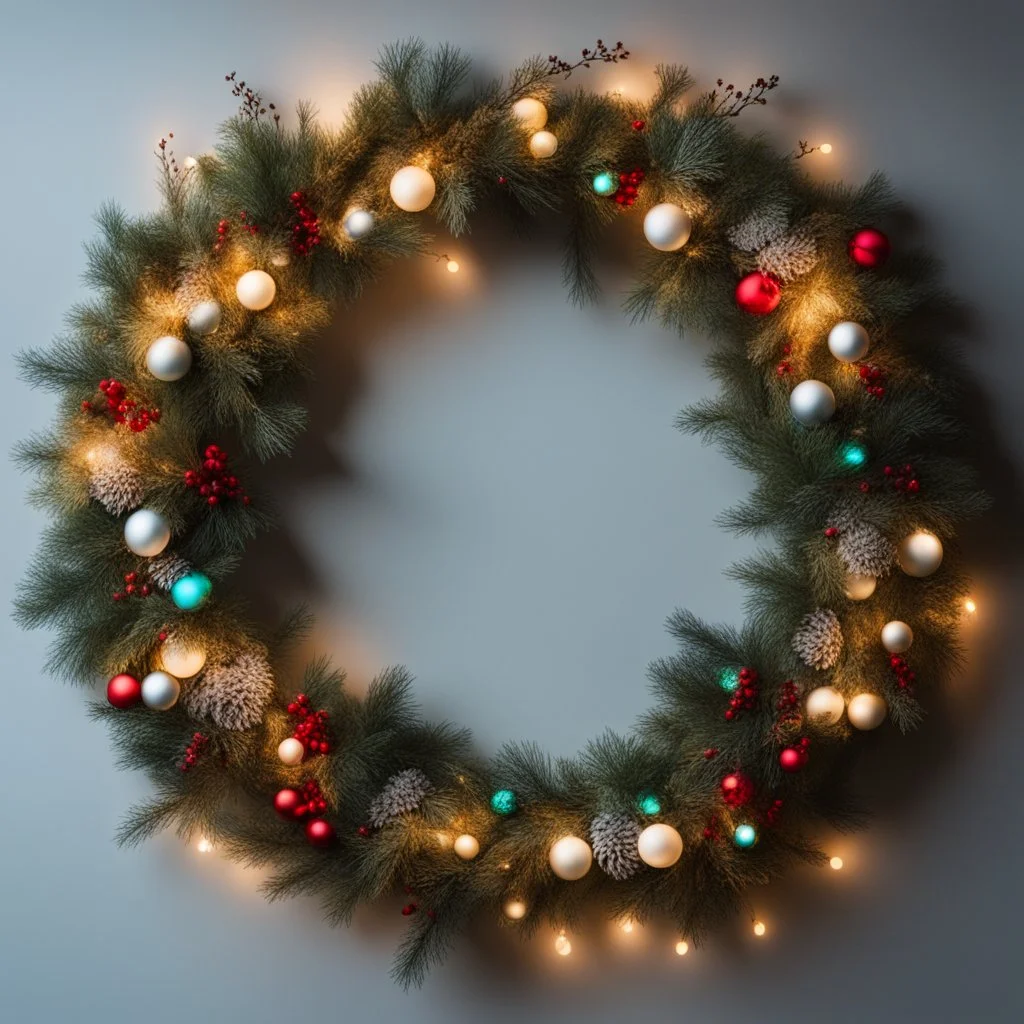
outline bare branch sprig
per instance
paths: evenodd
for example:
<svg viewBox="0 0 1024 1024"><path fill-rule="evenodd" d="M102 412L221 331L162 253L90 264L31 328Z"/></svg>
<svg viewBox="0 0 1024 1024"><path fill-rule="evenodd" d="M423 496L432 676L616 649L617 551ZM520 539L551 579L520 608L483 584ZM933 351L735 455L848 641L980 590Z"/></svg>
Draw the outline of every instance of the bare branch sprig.
<svg viewBox="0 0 1024 1024"><path fill-rule="evenodd" d="M760 76L745 92L731 84L724 84L724 79L717 79L716 87L707 97L711 115L721 117L736 117L747 107L753 105L766 105L767 101L766 94L776 88L779 83L779 75L772 75L766 79Z"/></svg>
<svg viewBox="0 0 1024 1024"><path fill-rule="evenodd" d="M549 55L548 60L548 69L547 74L551 76L560 75L564 78L569 78L573 71L581 67L588 68L594 63L616 64L629 58L630 54L621 41L616 42L614 46L610 48L599 38L594 48L582 48L581 57L574 62L567 61L556 55Z"/></svg>
<svg viewBox="0 0 1024 1024"><path fill-rule="evenodd" d="M275 104L271 103L264 105L260 94L245 82L236 78L236 72L225 75L225 81L232 83L232 95L241 100L238 113L240 118L256 121L269 113L278 127L280 123L280 115L276 109Z"/></svg>

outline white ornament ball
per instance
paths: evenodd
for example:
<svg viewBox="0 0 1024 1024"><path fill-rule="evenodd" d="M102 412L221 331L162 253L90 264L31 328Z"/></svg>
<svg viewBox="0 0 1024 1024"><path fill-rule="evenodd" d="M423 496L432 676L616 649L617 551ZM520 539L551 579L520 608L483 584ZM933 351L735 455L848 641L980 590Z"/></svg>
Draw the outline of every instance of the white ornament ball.
<svg viewBox="0 0 1024 1024"><path fill-rule="evenodd" d="M170 526L165 517L154 511L146 509L139 509L128 517L124 525L124 539L127 546L134 554L144 557L153 557L160 554L166 547L169 542L171 534Z"/></svg>
<svg viewBox="0 0 1024 1024"><path fill-rule="evenodd" d="M573 881L581 878L587 874L592 864L592 852L589 844L579 837L568 835L557 840L549 849L549 864L556 875L563 880Z"/></svg>
<svg viewBox="0 0 1024 1024"><path fill-rule="evenodd" d="M515 102L512 107L513 117L520 121L524 129L535 132L544 128L548 119L548 112L546 107L541 101L531 97L526 97Z"/></svg>
<svg viewBox="0 0 1024 1024"><path fill-rule="evenodd" d="M408 212L419 212L427 208L433 200L436 190L435 181L428 171L420 167L411 165L400 168L393 176L390 183L390 192L392 200L401 209Z"/></svg>
<svg viewBox="0 0 1024 1024"><path fill-rule="evenodd" d="M863 358L869 351L871 342L870 337L866 329L858 323L850 321L844 321L835 325L828 334L828 347L834 357L841 362L855 362Z"/></svg>
<svg viewBox="0 0 1024 1024"><path fill-rule="evenodd" d="M637 841L637 851L642 861L650 866L657 868L669 868L678 861L683 851L683 841L677 830L668 824L657 823L648 826L640 834Z"/></svg>
<svg viewBox="0 0 1024 1024"><path fill-rule="evenodd" d="M270 306L276 295L276 284L273 278L263 270L251 270L241 275L236 284L236 296L243 307L253 311L260 311Z"/></svg>
<svg viewBox="0 0 1024 1024"><path fill-rule="evenodd" d="M360 208L354 208L348 212L343 222L343 229L346 236L353 241L362 239L370 233L375 226L376 220L375 215L370 211Z"/></svg>
<svg viewBox="0 0 1024 1024"><path fill-rule="evenodd" d="M881 632L881 640L884 648L890 653L901 654L909 650L913 642L913 631L908 624L899 620L893 620L884 625Z"/></svg>
<svg viewBox="0 0 1024 1024"><path fill-rule="evenodd" d="M303 743L295 737L289 737L281 741L277 749L279 759L284 765L293 766L300 764L304 758L305 750Z"/></svg>
<svg viewBox="0 0 1024 1024"><path fill-rule="evenodd" d="M151 709L161 711L170 709L177 702L180 692L180 682L172 675L163 671L154 671L143 678L141 686L142 699L145 705Z"/></svg>
<svg viewBox="0 0 1024 1024"><path fill-rule="evenodd" d="M873 693L862 693L852 697L847 706L847 715L851 725L855 728L864 731L872 730L880 726L884 721L887 715L887 704L883 698Z"/></svg>
<svg viewBox="0 0 1024 1024"><path fill-rule="evenodd" d="M206 652L200 647L173 638L167 640L161 647L159 651L159 662L162 669L180 679L185 679L193 677L204 667L206 660Z"/></svg>
<svg viewBox="0 0 1024 1024"><path fill-rule="evenodd" d="M552 157L557 150L558 144L557 138L552 132L545 130L534 132L529 141L529 148L532 155L538 159L544 159Z"/></svg>
<svg viewBox="0 0 1024 1024"><path fill-rule="evenodd" d="M479 841L473 836L469 834L461 834L455 840L453 846L455 852L462 860L472 860L478 855L480 848Z"/></svg>
<svg viewBox="0 0 1024 1024"><path fill-rule="evenodd" d="M692 218L677 204L667 202L658 204L651 208L644 217L643 230L645 237L651 246L660 251L674 251L680 249L688 241L692 228Z"/></svg>
<svg viewBox="0 0 1024 1024"><path fill-rule="evenodd" d="M222 308L218 302L211 299L196 304L189 312L187 319L187 326L192 333L203 336L215 333L219 327L222 314Z"/></svg>
<svg viewBox="0 0 1024 1024"><path fill-rule="evenodd" d="M805 713L811 722L818 725L829 726L836 724L841 718L845 709L845 702L843 696L834 688L827 686L814 688L807 696L805 703Z"/></svg>
<svg viewBox="0 0 1024 1024"><path fill-rule="evenodd" d="M844 592L847 599L858 601L865 600L871 597L875 591L877 583L876 577L867 574L849 573L845 576L844 587Z"/></svg>
<svg viewBox="0 0 1024 1024"><path fill-rule="evenodd" d="M503 912L508 919L512 920L520 920L526 916L527 910L526 904L522 901L513 899L506 902L503 907Z"/></svg>
<svg viewBox="0 0 1024 1024"><path fill-rule="evenodd" d="M188 373L192 363L192 353L190 347L182 340L172 336L163 336L150 344L146 354L146 363L148 371L158 380L169 382L180 380Z"/></svg>
<svg viewBox="0 0 1024 1024"><path fill-rule="evenodd" d="M803 381L794 388L790 395L790 409L795 419L804 426L811 427L822 425L830 420L836 409L835 396L830 387L821 381L811 379Z"/></svg>
<svg viewBox="0 0 1024 1024"><path fill-rule="evenodd" d="M914 532L901 541L897 549L897 559L901 569L909 576L921 578L933 574L940 566L943 559L943 545L935 534L923 530Z"/></svg>

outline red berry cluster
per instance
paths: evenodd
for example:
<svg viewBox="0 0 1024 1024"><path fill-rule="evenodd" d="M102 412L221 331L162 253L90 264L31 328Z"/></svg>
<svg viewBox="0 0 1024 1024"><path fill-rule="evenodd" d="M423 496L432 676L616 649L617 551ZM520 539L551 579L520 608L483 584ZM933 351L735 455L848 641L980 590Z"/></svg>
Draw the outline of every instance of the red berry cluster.
<svg viewBox="0 0 1024 1024"><path fill-rule="evenodd" d="M786 680L782 686L776 704L776 709L778 713L774 728L776 732L780 732L799 723L802 717L800 709L800 692L796 683L792 680Z"/></svg>
<svg viewBox="0 0 1024 1024"><path fill-rule="evenodd" d="M289 703L287 707L288 714L299 719L292 736L302 742L307 753L329 754L331 747L327 723L330 714L325 710L312 711L309 706L309 698L304 694L298 694L293 702Z"/></svg>
<svg viewBox="0 0 1024 1024"><path fill-rule="evenodd" d="M125 600L133 596L145 598L149 596L152 592L151 584L143 579L138 572L133 571L123 575L125 585L122 591L113 592L112 597L114 601Z"/></svg>
<svg viewBox="0 0 1024 1024"><path fill-rule="evenodd" d="M920 483L912 464L906 464L901 467L885 466L883 472L893 489L903 491L909 494L917 494L920 490Z"/></svg>
<svg viewBox="0 0 1024 1024"><path fill-rule="evenodd" d="M754 795L754 786L751 780L740 772L734 772L724 777L719 784L724 802L731 807L741 807L750 802Z"/></svg>
<svg viewBox="0 0 1024 1024"><path fill-rule="evenodd" d="M784 803L781 799L774 799L764 814L764 825L770 827L775 824L781 812Z"/></svg>
<svg viewBox="0 0 1024 1024"><path fill-rule="evenodd" d="M755 669L744 667L739 670L739 682L730 699L729 707L725 712L726 720L731 721L737 718L744 711L752 710L756 703L759 690L758 683L760 679Z"/></svg>
<svg viewBox="0 0 1024 1024"><path fill-rule="evenodd" d="M149 409L139 406L137 402L128 398L125 386L115 379L105 379L100 381L98 387L105 399L105 409L92 401L84 400L80 405L84 412L107 413L115 423L127 425L135 433L143 431L152 423L158 422L161 414L158 408Z"/></svg>
<svg viewBox="0 0 1024 1024"><path fill-rule="evenodd" d="M824 536L828 539L834 539L838 536L840 532L838 528L834 526L830 526L824 529Z"/></svg>
<svg viewBox="0 0 1024 1024"><path fill-rule="evenodd" d="M776 365L776 374L781 377L792 373L793 368L791 363L787 359L783 359ZM782 349L783 356L789 356L792 351L792 345L789 343L785 343Z"/></svg>
<svg viewBox="0 0 1024 1024"><path fill-rule="evenodd" d="M807 737L802 737L798 742L785 748L780 752L779 759L780 767L787 772L796 772L802 769L808 762L810 741Z"/></svg>
<svg viewBox="0 0 1024 1024"><path fill-rule="evenodd" d="M305 782L300 791L303 801L294 810L292 816L298 819L309 816L311 817L326 812L327 804L317 781L313 779Z"/></svg>
<svg viewBox="0 0 1024 1024"><path fill-rule="evenodd" d="M641 132L645 129L646 125L645 121L641 119L636 119L631 122L631 128L636 132Z"/></svg>
<svg viewBox="0 0 1024 1024"><path fill-rule="evenodd" d="M227 239L231 226L231 222L226 219L222 219L218 222L217 229L217 238L213 248L215 252L221 251ZM255 235L259 233L259 225L253 221L250 221L246 210L239 211L239 219L242 230L251 235Z"/></svg>
<svg viewBox="0 0 1024 1024"><path fill-rule="evenodd" d="M859 364L859 375L867 393L871 396L880 399L885 396L885 377L884 372L880 367L869 364Z"/></svg>
<svg viewBox="0 0 1024 1024"><path fill-rule="evenodd" d="M716 842L721 841L721 836L720 821L718 815L713 815L703 830L703 838Z"/></svg>
<svg viewBox="0 0 1024 1024"><path fill-rule="evenodd" d="M632 206L636 199L640 187L644 180L645 174L641 168L637 167L631 171L619 173L619 187L612 197L617 204L627 206Z"/></svg>
<svg viewBox="0 0 1024 1024"><path fill-rule="evenodd" d="M326 810L327 805L318 784L315 780L308 780L300 790L289 788L278 791L274 798L274 807L279 816L287 820L304 822L304 833L308 842L313 846L326 847L333 841L335 834L334 828L326 819L319 816Z"/></svg>
<svg viewBox="0 0 1024 1024"><path fill-rule="evenodd" d="M209 738L198 732L194 732L192 740L186 749L184 759L179 767L182 772L188 772L196 763L199 756L203 751L209 742Z"/></svg>
<svg viewBox="0 0 1024 1024"><path fill-rule="evenodd" d="M912 693L917 674L910 667L906 659L902 656L898 654L892 654L889 659L890 667L895 675L898 687Z"/></svg>
<svg viewBox="0 0 1024 1024"><path fill-rule="evenodd" d="M290 200L295 210L292 232L291 245L293 252L299 255L306 255L316 246L320 244L320 221L314 212L307 206L305 194L301 191L295 191L290 195Z"/></svg>
<svg viewBox="0 0 1024 1024"><path fill-rule="evenodd" d="M719 748L708 748L703 751L703 756L706 760L710 760L714 758L719 752Z"/></svg>
<svg viewBox="0 0 1024 1024"><path fill-rule="evenodd" d="M357 834L364 838L368 837L373 833L370 827L364 824L359 826L357 830Z"/></svg>
<svg viewBox="0 0 1024 1024"><path fill-rule="evenodd" d="M415 913L420 909L418 904L413 900L402 907L401 912L402 916L408 917ZM415 891L410 885L405 885L404 890L406 896L415 897ZM432 920L436 919L436 911L429 909L424 912Z"/></svg>
<svg viewBox="0 0 1024 1024"><path fill-rule="evenodd" d="M244 505L249 505L252 501L245 493L236 477L229 472L227 466L228 454L216 445L211 444L205 449L203 466L197 470L187 470L184 475L186 487L198 490L199 494L206 499L208 505L212 507L224 501L240 499Z"/></svg>

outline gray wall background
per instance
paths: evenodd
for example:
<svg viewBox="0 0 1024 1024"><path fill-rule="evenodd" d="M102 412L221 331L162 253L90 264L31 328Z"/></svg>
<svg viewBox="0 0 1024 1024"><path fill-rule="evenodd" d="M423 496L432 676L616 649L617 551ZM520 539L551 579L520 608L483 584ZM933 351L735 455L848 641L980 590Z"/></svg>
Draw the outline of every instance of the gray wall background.
<svg viewBox="0 0 1024 1024"><path fill-rule="evenodd" d="M51 337L76 298L91 213L111 195L137 213L155 204L153 141L173 129L179 157L205 149L234 104L220 76L234 68L281 104L307 96L335 121L380 44L411 33L464 45L486 70L500 70L533 51L568 53L600 36L632 47L630 64L579 76L587 87L646 90L656 61L687 61L702 84L779 72L784 87L745 120L788 148L799 138L832 141L835 154L807 162L814 174L858 180L881 165L916 212L915 239L946 258L949 281L976 312L965 341L984 392L974 409L1002 441L981 447L1001 507L968 537L980 612L966 627L969 668L921 733L908 739L882 734L862 784L879 815L869 832L827 842L847 859L848 871L800 874L752 900L771 936L757 943L742 920L704 950L676 959L670 934L653 927L627 939L598 925L574 938L574 956L555 958L549 934L525 946L484 927L418 992L403 994L387 980L390 951L401 929L400 898L361 915L349 932L326 929L312 904L266 905L256 892L259 877L164 837L140 851L119 851L110 840L122 810L146 793L141 779L114 771L103 731L86 721L83 695L42 676L45 635L24 635L0 619L4 722L3 842L0 846L0 1017L14 1021L412 1020L993 1021L1020 1019L1020 780L1020 580L1015 578L1014 480L1021 458L1019 237L1021 230L1018 53L1023 25L1018 5L816 0L700 5L666 0L493 4L457 0L339 5L320 0L150 3L3 3L0 62L4 117L0 188L5 204L3 357L10 381L0 412L4 446L48 422L49 401L14 382L10 354ZM295 461L270 473L285 509L286 529L252 553L244 577L268 606L305 596L320 614L311 650L332 652L360 687L380 665L401 661L415 670L425 710L472 726L484 750L524 736L566 755L607 726L625 728L646 703L645 663L671 649L661 622L679 604L714 620L738 621L740 594L720 571L748 549L715 529L712 517L750 484L717 454L672 431L675 410L709 392L703 338L679 340L652 326L629 330L617 310L633 225L609 251L606 302L582 313L567 306L557 280L557 247L542 235L526 244L485 223L471 238L444 245L465 267L455 279L433 264L396 268L320 342L312 430ZM21 502L26 483L8 469L1 558L6 597L25 565L43 519Z"/></svg>

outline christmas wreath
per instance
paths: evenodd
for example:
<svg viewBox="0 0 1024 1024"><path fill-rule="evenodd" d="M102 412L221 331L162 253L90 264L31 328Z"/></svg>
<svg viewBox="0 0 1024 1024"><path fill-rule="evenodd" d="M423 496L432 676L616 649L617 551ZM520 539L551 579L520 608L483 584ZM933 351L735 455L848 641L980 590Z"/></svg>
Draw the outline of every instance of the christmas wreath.
<svg viewBox="0 0 1024 1024"><path fill-rule="evenodd" d="M894 200L880 175L856 189L812 181L799 161L817 146L782 155L736 128L738 114L765 103L778 78L759 79L747 90L722 83L683 107L692 79L682 66L659 65L651 101L551 88L581 66L627 60L628 50L599 43L575 60L533 58L501 80L468 91L469 61L454 48L408 41L383 50L377 80L356 92L345 127L328 131L301 105L293 128L246 83L227 76L242 108L223 126L215 153L177 163L169 139L158 144L164 202L158 214L134 219L107 205L86 271L97 297L72 309L66 333L48 350L22 356L23 376L60 396L54 429L21 445L17 456L39 476L34 496L54 514L18 600L21 623L56 630L49 669L69 681L111 677L94 715L108 723L122 764L148 772L157 794L130 813L119 839L134 844L168 825L247 864L269 866L268 895L316 894L332 921L347 921L358 904L404 888L409 928L395 965L398 980L417 983L473 914L522 932L553 926L559 953L570 949L565 930L595 901L617 920L666 916L679 932L679 953L744 904L744 889L771 880L797 859L825 862L812 834L816 820L850 828L861 819L847 792L848 753L886 720L906 731L922 718L917 686L935 687L958 665L958 625L968 592L953 540L958 522L984 509L955 405L962 374L943 334L948 306L930 259L889 246ZM756 478L750 497L721 515L725 528L772 537L774 548L729 570L748 588L747 624L740 630L709 626L684 611L669 620L681 652L650 667L656 702L632 734L604 734L576 758L553 762L533 745L509 745L490 761L475 756L466 732L419 718L404 669L388 669L358 698L325 659L294 674L282 660L306 621L299 613L273 633L251 621L228 579L252 536L273 524L264 502L248 496L222 442L259 461L286 453L305 424L297 387L310 337L391 259L435 254L425 228L433 218L457 235L485 203L519 221L557 215L566 223L564 274L572 300L584 303L597 292L591 257L605 225L624 216L646 240L626 313L717 337L710 365L722 393L680 414L679 426L714 442Z"/></svg>

